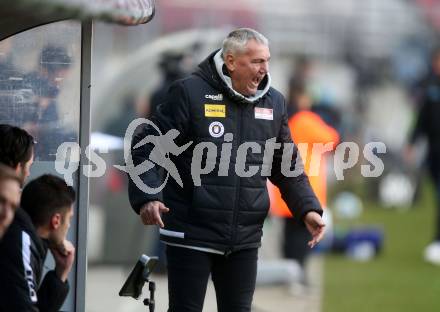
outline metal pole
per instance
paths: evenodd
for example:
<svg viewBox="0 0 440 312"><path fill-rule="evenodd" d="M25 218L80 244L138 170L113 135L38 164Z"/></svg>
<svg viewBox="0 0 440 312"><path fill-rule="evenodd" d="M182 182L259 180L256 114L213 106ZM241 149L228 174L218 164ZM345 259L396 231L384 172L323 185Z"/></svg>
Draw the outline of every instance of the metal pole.
<svg viewBox="0 0 440 312"><path fill-rule="evenodd" d="M75 301L75 311L80 312L85 311L86 279L87 271L87 242L88 220L89 194L89 178L85 176L81 169L79 175L77 233L76 260L76 278ZM79 142L82 151L80 161L80 169L89 163L89 161L85 154L86 147L89 146L90 140L91 123L90 102L91 75L92 37L92 21L83 21L81 25L81 92L80 115L80 131Z"/></svg>

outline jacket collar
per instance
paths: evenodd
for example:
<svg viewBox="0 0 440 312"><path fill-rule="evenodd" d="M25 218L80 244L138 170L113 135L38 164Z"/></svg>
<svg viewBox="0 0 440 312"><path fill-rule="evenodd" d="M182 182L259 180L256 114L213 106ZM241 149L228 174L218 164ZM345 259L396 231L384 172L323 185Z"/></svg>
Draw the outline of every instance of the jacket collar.
<svg viewBox="0 0 440 312"><path fill-rule="evenodd" d="M15 215L14 220L13 222L19 224L21 228L29 234L37 249L40 254L44 257L46 254L48 248L48 244L47 241L39 237L35 227L33 224L31 219L29 215L24 209L20 208L16 211Z"/></svg>

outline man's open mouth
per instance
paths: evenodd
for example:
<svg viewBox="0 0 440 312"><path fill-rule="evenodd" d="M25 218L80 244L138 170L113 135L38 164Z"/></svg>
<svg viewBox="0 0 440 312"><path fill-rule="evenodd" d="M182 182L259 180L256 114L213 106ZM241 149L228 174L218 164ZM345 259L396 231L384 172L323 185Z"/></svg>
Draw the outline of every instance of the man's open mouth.
<svg viewBox="0 0 440 312"><path fill-rule="evenodd" d="M257 86L259 85L262 79L262 77L256 77L252 80L253 84L255 84Z"/></svg>

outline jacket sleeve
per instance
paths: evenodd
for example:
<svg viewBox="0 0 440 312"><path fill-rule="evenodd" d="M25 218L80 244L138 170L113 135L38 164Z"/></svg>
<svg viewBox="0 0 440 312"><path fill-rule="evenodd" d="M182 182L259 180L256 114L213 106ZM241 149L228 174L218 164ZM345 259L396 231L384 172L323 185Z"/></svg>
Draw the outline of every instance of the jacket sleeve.
<svg viewBox="0 0 440 312"><path fill-rule="evenodd" d="M188 130L188 125L190 117L189 108L190 103L188 97L184 84L185 80L179 80L171 85L165 102L160 105L150 120L160 129L162 135L173 129L178 130L180 134L174 142L180 146ZM144 124L136 130L132 139L131 151L134 167L149 159L149 156L154 146L149 142L137 148L132 148L148 135L159 135L154 127L150 125ZM161 191L155 194L149 194L144 192L136 186L136 183L129 177L129 191L128 189L130 203L135 212L139 214L139 210L145 203L155 200L163 201L162 195ZM143 184L151 188L157 188L162 184L163 180L162 168L154 164L154 167L138 176Z"/></svg>
<svg viewBox="0 0 440 312"><path fill-rule="evenodd" d="M38 290L38 307L40 311L54 312L59 311L63 304L68 294L69 290L69 286L68 282L62 282L58 277L54 271L49 271L45 276L43 281L41 285Z"/></svg>
<svg viewBox="0 0 440 312"><path fill-rule="evenodd" d="M285 103L283 105L283 111L282 122L277 140L277 142L282 144L280 148L275 150L273 159L271 175L268 179L279 188L282 198L286 203L294 218L301 224L306 214L311 211L315 211L321 215L323 212L319 202L311 187L307 176L303 171L290 177L283 174L282 165L290 165L290 170L297 170L297 168L303 168L303 164L296 145L294 143L293 146L292 157L288 161L283 163L283 150L287 143L293 143L288 125L287 113Z"/></svg>

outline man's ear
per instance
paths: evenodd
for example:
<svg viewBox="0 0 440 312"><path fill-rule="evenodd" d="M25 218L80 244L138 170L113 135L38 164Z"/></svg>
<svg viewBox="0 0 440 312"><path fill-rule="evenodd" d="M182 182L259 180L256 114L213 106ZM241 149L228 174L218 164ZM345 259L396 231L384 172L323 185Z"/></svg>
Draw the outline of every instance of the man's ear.
<svg viewBox="0 0 440 312"><path fill-rule="evenodd" d="M231 72L235 70L235 59L233 55L231 54L227 54L224 61L227 68L229 72Z"/></svg>
<svg viewBox="0 0 440 312"><path fill-rule="evenodd" d="M58 228L61 224L62 218L60 213L57 213L53 214L50 220L50 225L51 229L58 229Z"/></svg>
<svg viewBox="0 0 440 312"><path fill-rule="evenodd" d="M17 166L16 165L13 169L18 176L20 176L21 171L23 166L22 165L21 163L18 163Z"/></svg>

